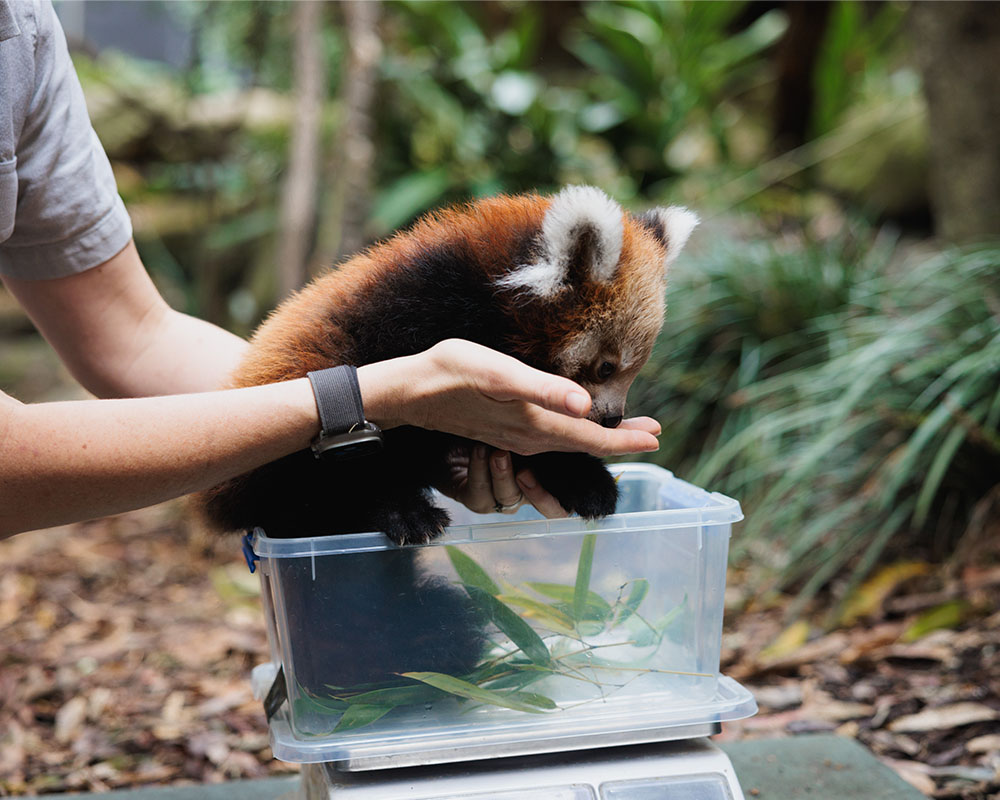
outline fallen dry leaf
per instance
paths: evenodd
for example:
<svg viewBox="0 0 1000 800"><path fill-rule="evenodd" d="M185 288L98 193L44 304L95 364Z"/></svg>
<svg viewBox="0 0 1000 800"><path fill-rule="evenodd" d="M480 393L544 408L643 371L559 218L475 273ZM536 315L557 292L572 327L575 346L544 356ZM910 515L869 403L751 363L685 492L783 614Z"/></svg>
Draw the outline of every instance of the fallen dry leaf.
<svg viewBox="0 0 1000 800"><path fill-rule="evenodd" d="M925 795L932 795L936 789L936 783L927 773L926 765L917 762L883 757L880 760L892 769L905 781Z"/></svg>
<svg viewBox="0 0 1000 800"><path fill-rule="evenodd" d="M803 700L803 689L800 681L788 681L779 685L753 687L749 687L759 705L774 711L782 710L800 705Z"/></svg>
<svg viewBox="0 0 1000 800"><path fill-rule="evenodd" d="M966 750L971 753L983 753L1000 752L1000 734L988 734L971 739L966 744Z"/></svg>
<svg viewBox="0 0 1000 800"><path fill-rule="evenodd" d="M55 739L62 743L66 743L78 736L87 712L87 700L81 696L76 696L63 705L56 714L55 725Z"/></svg>
<svg viewBox="0 0 1000 800"><path fill-rule="evenodd" d="M765 661L760 661L756 666L758 671L777 671L797 667L810 662L834 658L839 653L843 651L849 644L849 637L845 634L838 631L806 643L793 652L781 657Z"/></svg>
<svg viewBox="0 0 1000 800"><path fill-rule="evenodd" d="M1000 720L1000 711L979 703L963 702L949 705L925 709L919 713L900 717L890 722L887 729L897 732L913 733L949 729L978 722Z"/></svg>
<svg viewBox="0 0 1000 800"><path fill-rule="evenodd" d="M762 662L776 661L797 651L807 642L810 631L810 624L804 620L799 620L784 629L773 642L762 650L759 657Z"/></svg>
<svg viewBox="0 0 1000 800"><path fill-rule="evenodd" d="M931 571L931 566L923 562L910 561L897 563L883 568L857 588L848 601L838 623L848 627L863 617L878 616L882 614L888 597L904 582L914 577L925 575Z"/></svg>

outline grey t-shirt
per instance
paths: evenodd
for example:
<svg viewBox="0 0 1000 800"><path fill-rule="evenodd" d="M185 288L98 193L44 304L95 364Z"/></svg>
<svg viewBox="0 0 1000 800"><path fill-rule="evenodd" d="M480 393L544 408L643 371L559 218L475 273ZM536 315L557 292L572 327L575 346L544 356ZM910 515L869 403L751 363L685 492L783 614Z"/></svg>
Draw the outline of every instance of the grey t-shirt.
<svg viewBox="0 0 1000 800"><path fill-rule="evenodd" d="M0 274L25 279L55 278L81 272L106 261L124 248L132 236L131 222L117 191L110 164L90 123L81 88L68 54L65 37L49 0L0 0Z"/></svg>

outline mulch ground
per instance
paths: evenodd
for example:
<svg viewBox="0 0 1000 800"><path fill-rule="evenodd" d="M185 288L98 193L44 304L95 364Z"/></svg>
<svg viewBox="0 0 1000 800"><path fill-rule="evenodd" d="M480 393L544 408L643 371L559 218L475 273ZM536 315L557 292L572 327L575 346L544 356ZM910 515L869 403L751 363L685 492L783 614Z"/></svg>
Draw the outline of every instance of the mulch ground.
<svg viewBox="0 0 1000 800"><path fill-rule="evenodd" d="M248 673L268 656L255 578L248 574L235 540L220 540L199 533L185 517L181 504L169 504L134 514L14 537L0 546L0 796L98 790L145 785L213 782L291 772L295 768L272 759L261 707L250 695ZM952 575L941 569L905 566L869 586L852 624L829 631L807 619L787 626L783 598L755 608L738 597L739 575L731 578L741 610L729 611L723 645L723 670L754 690L762 711L752 719L726 725L723 738L775 737L827 730L858 739L923 792L943 799L1000 797L1000 599L1000 566L977 565Z"/></svg>

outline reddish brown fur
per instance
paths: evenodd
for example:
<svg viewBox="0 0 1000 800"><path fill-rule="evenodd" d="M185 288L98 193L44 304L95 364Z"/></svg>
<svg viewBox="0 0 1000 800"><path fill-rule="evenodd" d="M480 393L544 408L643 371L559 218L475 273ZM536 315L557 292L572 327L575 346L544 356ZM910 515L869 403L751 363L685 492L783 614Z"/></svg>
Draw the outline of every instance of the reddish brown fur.
<svg viewBox="0 0 1000 800"><path fill-rule="evenodd" d="M347 344L345 334L331 324L332 311L365 302L365 295L390 272L401 269L425 249L464 241L478 258L467 266L492 281L511 269L510 256L539 227L552 200L536 195L495 197L428 215L408 230L352 258L312 282L278 307L254 335L252 353L231 378L234 386L246 386L294 378L341 361ZM589 283L570 297L548 303L526 302L515 291L496 295L518 334L509 342L513 353L536 362L539 341L547 343L550 351L542 361L556 365L561 348L582 330L605 329L640 345L644 361L662 321L664 281L662 264L664 248L653 233L626 214L621 256L616 277L611 283Z"/></svg>

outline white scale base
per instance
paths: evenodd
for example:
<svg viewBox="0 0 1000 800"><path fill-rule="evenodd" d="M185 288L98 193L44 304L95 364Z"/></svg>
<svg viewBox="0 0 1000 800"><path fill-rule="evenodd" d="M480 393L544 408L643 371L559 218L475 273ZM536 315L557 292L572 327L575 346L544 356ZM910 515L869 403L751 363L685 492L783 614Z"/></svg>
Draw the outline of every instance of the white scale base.
<svg viewBox="0 0 1000 800"><path fill-rule="evenodd" d="M349 772L339 770L337 763L303 764L301 786L288 800L301 800L745 800L729 758L706 737L679 741L428 766Z"/></svg>

